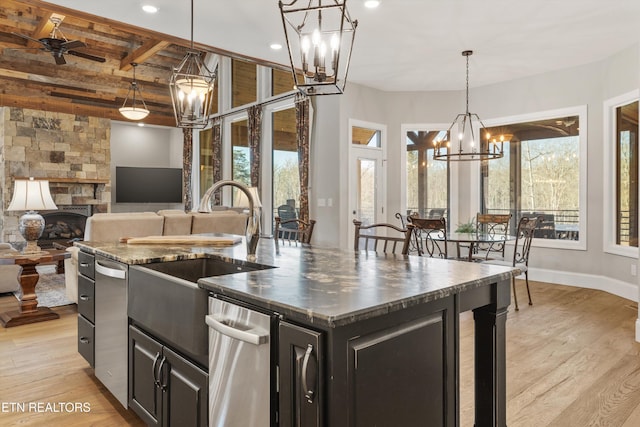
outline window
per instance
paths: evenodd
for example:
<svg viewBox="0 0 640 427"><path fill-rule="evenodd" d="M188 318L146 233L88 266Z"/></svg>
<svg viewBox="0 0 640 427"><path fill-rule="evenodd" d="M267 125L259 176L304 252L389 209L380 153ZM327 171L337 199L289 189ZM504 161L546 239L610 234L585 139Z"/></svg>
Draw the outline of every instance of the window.
<svg viewBox="0 0 640 427"><path fill-rule="evenodd" d="M251 63L234 59L232 59L232 108L238 107L256 102L257 98L257 68L256 64Z"/></svg>
<svg viewBox="0 0 640 427"><path fill-rule="evenodd" d="M586 119L581 123L583 115L568 110L566 115L552 115L546 118L515 121L495 126L489 126L484 130L498 140L504 139L504 158L485 161L481 166L481 211L485 213L511 213L514 219L511 224L513 233L520 218L524 216L542 216L542 222L534 234L536 238L558 241L573 241L584 240L580 234L584 229L584 178L581 166L584 162L582 151L587 144L580 141Z"/></svg>
<svg viewBox="0 0 640 427"><path fill-rule="evenodd" d="M638 101L636 101L616 108L616 228L616 245L638 247Z"/></svg>
<svg viewBox="0 0 640 427"><path fill-rule="evenodd" d="M448 190L449 186L448 177L448 162L433 159L433 143L444 131L426 131L410 130L405 133L406 149L406 178L407 214L417 212L420 217L430 218L447 217L448 207Z"/></svg>
<svg viewBox="0 0 640 427"><path fill-rule="evenodd" d="M246 119L231 123L232 168L232 180L237 181L247 186L251 186L250 160L250 156L248 144L248 120ZM233 193L232 200L236 200L236 191L240 191L233 187Z"/></svg>
<svg viewBox="0 0 640 427"><path fill-rule="evenodd" d="M274 217L279 216L283 219L289 219L296 216L299 209L300 186L296 132L296 125L295 108L289 108L284 110L276 111L272 114L273 122L273 163L272 172Z"/></svg>
<svg viewBox="0 0 640 427"><path fill-rule="evenodd" d="M381 134L380 130L371 129L354 126L352 128L352 144L356 145L379 148L381 147Z"/></svg>
<svg viewBox="0 0 640 427"><path fill-rule="evenodd" d="M294 90L294 82L292 74L290 71L285 71L276 69L272 69L272 86L271 95L273 96L285 93Z"/></svg>
<svg viewBox="0 0 640 427"><path fill-rule="evenodd" d="M605 146L603 151L604 165L603 183L604 187L604 226L603 235L604 251L619 255L637 258L638 254L638 186L638 124L639 92L636 90L606 101L604 105L604 140Z"/></svg>

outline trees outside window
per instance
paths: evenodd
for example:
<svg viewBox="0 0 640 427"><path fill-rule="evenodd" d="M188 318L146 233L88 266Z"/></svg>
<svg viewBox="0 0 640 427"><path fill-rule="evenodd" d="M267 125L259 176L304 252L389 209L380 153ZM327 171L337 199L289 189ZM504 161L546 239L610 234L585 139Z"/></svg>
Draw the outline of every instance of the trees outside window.
<svg viewBox="0 0 640 427"><path fill-rule="evenodd" d="M616 230L615 239L617 245L634 247L638 247L638 123L638 101L616 107L616 191Z"/></svg>
<svg viewBox="0 0 640 427"><path fill-rule="evenodd" d="M482 212L487 213L511 213L516 220L512 222L513 232L521 216L542 216L542 223L534 236L541 238L567 240L578 240L580 225L580 154L579 115L507 124L487 128L483 130L498 138L505 137L504 149L505 155L502 159L490 160L484 163L481 168Z"/></svg>
<svg viewBox="0 0 640 427"><path fill-rule="evenodd" d="M443 131L409 130L405 134L407 183L406 189L407 201L407 214L417 212L420 217L432 217L447 216L449 187L448 178L448 162L433 159L433 141L442 136Z"/></svg>
<svg viewBox="0 0 640 427"><path fill-rule="evenodd" d="M296 133L295 108L288 108L283 110L273 112L273 162L272 173L274 218L278 213L278 207L288 205L292 207L298 212L299 207L300 187L300 183L298 161L298 153Z"/></svg>

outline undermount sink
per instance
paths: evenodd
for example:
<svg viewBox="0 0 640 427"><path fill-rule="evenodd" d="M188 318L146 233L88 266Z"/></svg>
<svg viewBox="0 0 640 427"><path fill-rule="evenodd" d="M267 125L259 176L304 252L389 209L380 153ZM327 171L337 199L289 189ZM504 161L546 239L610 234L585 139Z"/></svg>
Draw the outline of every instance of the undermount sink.
<svg viewBox="0 0 640 427"><path fill-rule="evenodd" d="M271 266L235 260L225 260L213 257L154 263L130 266L128 290L128 317L137 325L147 332L171 344L188 356L206 366L208 358L208 330L204 320L208 310L208 292L198 287L197 282L200 278L247 272L272 268Z"/></svg>
<svg viewBox="0 0 640 427"><path fill-rule="evenodd" d="M205 258L191 259L149 264L144 267L175 277L195 283L201 278L254 271L273 268L272 266L265 265L242 261L232 260L227 261L222 259L210 257Z"/></svg>

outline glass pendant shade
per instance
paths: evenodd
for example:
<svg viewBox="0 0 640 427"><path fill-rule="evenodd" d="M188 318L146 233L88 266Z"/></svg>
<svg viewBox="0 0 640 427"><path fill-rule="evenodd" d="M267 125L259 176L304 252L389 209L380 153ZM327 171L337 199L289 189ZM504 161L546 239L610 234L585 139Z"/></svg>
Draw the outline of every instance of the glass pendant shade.
<svg viewBox="0 0 640 427"><path fill-rule="evenodd" d="M127 119L135 121L141 120L147 117L149 113L136 80L136 68L137 64L133 64L134 76L129 89L129 90L121 108L119 108L119 112ZM130 106L126 105L131 97Z"/></svg>
<svg viewBox="0 0 640 427"><path fill-rule="evenodd" d="M469 58L473 53L473 51L467 50L461 53L466 59L466 111L462 114L458 114L447 131L447 139L434 140L434 154L433 158L436 160L455 161L466 161L489 160L503 157L503 149L504 139L499 141L492 139L490 134L481 135L481 130L486 128L482 121L477 114L469 112ZM457 132L457 135L452 135L452 132Z"/></svg>
<svg viewBox="0 0 640 427"><path fill-rule="evenodd" d="M287 4L280 0L279 4L295 85L298 90L307 95L317 95L340 94L344 92L355 33L358 22L351 19L346 6L346 0L323 1L319 0L310 0L306 6L296 7L297 0Z"/></svg>

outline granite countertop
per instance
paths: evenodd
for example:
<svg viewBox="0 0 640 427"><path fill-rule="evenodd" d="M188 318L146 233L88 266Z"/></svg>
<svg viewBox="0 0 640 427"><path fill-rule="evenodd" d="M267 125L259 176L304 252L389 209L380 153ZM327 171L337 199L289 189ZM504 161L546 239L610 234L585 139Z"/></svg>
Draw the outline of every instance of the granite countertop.
<svg viewBox="0 0 640 427"><path fill-rule="evenodd" d="M497 281L509 280L513 274L520 274L519 270L508 267L414 256L390 255L362 251L358 252L307 246L276 246L273 239L260 239L255 263L276 267L257 271L199 279L199 286L211 292L248 302L308 323L334 327L381 315ZM212 256L246 262L246 248L244 243L225 248L152 245L129 245L122 243L76 242L77 246L82 250L129 264L142 264Z"/></svg>

